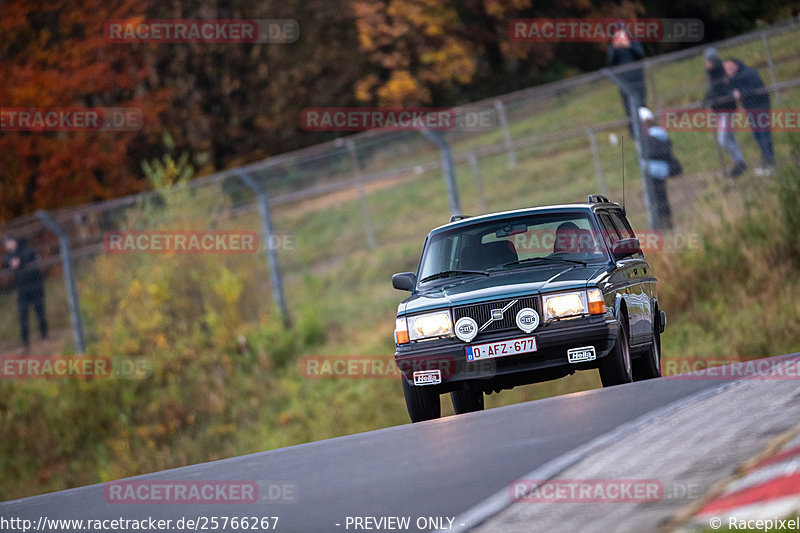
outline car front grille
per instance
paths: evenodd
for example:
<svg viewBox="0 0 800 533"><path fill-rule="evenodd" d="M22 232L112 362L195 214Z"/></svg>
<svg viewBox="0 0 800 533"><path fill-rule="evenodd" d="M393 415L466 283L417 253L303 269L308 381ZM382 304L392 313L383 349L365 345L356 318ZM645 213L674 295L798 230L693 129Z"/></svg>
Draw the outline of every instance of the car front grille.
<svg viewBox="0 0 800 533"><path fill-rule="evenodd" d="M454 322L465 316L470 317L476 321L480 329L492 316L491 311L494 309L502 309L512 301L516 300L518 301L505 312L502 319L491 322L483 331L485 332L516 328L516 315L519 310L528 307L533 309L540 313L537 296L505 299L454 307L453 312Z"/></svg>

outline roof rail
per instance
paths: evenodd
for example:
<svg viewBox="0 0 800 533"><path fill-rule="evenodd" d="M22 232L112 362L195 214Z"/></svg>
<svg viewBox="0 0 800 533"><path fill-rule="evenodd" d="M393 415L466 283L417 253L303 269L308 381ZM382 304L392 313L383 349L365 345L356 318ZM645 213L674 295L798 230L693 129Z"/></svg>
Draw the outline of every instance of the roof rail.
<svg viewBox="0 0 800 533"><path fill-rule="evenodd" d="M451 223L453 222L462 220L471 217L471 215L468 215L459 214L455 215L451 215L449 222Z"/></svg>
<svg viewBox="0 0 800 533"><path fill-rule="evenodd" d="M588 198L588 203L592 204L597 203L611 203L607 197L603 195L589 195Z"/></svg>

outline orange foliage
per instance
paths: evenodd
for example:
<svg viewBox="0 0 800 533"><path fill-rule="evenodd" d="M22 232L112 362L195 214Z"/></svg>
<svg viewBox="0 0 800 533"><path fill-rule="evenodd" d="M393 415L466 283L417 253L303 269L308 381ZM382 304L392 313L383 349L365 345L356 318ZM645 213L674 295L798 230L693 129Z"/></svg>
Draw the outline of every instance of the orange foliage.
<svg viewBox="0 0 800 533"><path fill-rule="evenodd" d="M356 96L363 101L373 101L386 106L411 106L432 103L431 87L449 83L468 84L476 70L476 60L473 48L469 41L463 37L460 22L455 8L438 0L390 0L379 2L368 0L352 0L361 50L381 69L381 77L370 73L356 84Z"/></svg>
<svg viewBox="0 0 800 533"><path fill-rule="evenodd" d="M142 110L144 126L140 132L75 131L65 132L6 131L0 134L0 177L0 221L22 215L39 208L49 208L98 200L141 190L140 182L130 170L137 167L139 158L131 153L132 140L149 135L158 137L158 114L167 107L169 92L163 89L151 89L148 83L148 71L137 48L127 44L105 43L102 26L106 20L124 18L134 14L137 2L129 0L116 4L102 0L30 2L26 0L6 0L0 20L0 79L0 103L1 107L44 108L77 108L132 107Z"/></svg>

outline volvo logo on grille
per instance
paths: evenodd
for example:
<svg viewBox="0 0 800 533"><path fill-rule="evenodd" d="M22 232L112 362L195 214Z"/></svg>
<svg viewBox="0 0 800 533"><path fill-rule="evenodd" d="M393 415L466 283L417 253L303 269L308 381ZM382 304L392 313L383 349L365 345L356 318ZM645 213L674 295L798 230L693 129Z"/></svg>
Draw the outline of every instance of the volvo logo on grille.
<svg viewBox="0 0 800 533"><path fill-rule="evenodd" d="M455 325L455 335L461 340L465 342L469 342L474 339L478 332L478 326L475 320L469 317L463 317L457 321Z"/></svg>
<svg viewBox="0 0 800 533"><path fill-rule="evenodd" d="M519 301L515 299L511 301L507 304L501 309L491 309L490 311L491 317L480 327L478 331L482 331L488 327L493 322L502 320L505 312L513 306Z"/></svg>
<svg viewBox="0 0 800 533"><path fill-rule="evenodd" d="M523 308L516 313L516 323L519 328L526 333L529 333L538 327L540 319L538 314L533 308Z"/></svg>

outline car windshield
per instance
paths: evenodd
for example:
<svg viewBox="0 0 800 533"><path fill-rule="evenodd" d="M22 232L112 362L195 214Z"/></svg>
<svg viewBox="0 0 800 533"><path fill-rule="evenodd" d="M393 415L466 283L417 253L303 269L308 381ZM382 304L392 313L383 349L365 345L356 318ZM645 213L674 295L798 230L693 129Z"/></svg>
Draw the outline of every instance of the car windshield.
<svg viewBox="0 0 800 533"><path fill-rule="evenodd" d="M418 278L421 282L471 276L516 268L556 264L584 264L592 261L607 260L606 252L597 238L600 234L588 212L550 212L463 225L454 229L437 233L430 237L424 251Z"/></svg>

